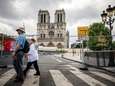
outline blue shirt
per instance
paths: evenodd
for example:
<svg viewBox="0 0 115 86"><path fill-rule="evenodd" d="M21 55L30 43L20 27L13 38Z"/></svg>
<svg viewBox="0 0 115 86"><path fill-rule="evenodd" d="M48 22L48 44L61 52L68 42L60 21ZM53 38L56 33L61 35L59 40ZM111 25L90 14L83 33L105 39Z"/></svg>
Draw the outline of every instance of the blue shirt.
<svg viewBox="0 0 115 86"><path fill-rule="evenodd" d="M20 45L20 49L23 49L24 47L24 46L26 39L24 34L19 35L16 39L16 44L19 44Z"/></svg>

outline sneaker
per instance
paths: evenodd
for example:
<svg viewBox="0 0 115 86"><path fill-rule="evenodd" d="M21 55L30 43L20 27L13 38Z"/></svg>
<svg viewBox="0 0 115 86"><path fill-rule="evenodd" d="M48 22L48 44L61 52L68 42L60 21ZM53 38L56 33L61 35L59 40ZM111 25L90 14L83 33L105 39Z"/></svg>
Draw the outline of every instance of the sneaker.
<svg viewBox="0 0 115 86"><path fill-rule="evenodd" d="M24 81L24 79L15 79L14 82L18 83L19 82L23 83Z"/></svg>
<svg viewBox="0 0 115 86"><path fill-rule="evenodd" d="M18 79L18 76L16 76L15 75L14 80Z"/></svg>
<svg viewBox="0 0 115 86"><path fill-rule="evenodd" d="M23 73L24 77L26 77L26 72L24 70Z"/></svg>
<svg viewBox="0 0 115 86"><path fill-rule="evenodd" d="M34 74L34 76L41 76L39 75L41 74L38 73Z"/></svg>

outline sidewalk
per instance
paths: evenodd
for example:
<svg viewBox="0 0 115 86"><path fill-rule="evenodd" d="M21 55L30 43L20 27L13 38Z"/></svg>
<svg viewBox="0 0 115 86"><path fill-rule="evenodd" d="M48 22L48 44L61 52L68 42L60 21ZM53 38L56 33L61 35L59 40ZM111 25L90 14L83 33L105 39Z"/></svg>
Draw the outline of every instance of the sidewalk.
<svg viewBox="0 0 115 86"><path fill-rule="evenodd" d="M81 62L82 62L82 58L81 60L80 55L79 53L73 55L72 53L65 53L63 56L64 58L76 61Z"/></svg>
<svg viewBox="0 0 115 86"><path fill-rule="evenodd" d="M74 55L71 54L73 53L65 53L63 56L64 59L66 59L77 62L82 63L84 63L82 59L84 58L80 58L80 54L79 53ZM104 70L106 70L106 71L115 73L115 67L99 67L91 65L88 66L90 66ZM87 63L86 65L88 65Z"/></svg>

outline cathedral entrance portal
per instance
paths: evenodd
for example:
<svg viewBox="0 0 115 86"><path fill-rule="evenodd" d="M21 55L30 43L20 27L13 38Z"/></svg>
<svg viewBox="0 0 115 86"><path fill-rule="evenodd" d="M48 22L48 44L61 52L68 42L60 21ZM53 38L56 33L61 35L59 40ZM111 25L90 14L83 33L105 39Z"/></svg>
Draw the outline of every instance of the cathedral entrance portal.
<svg viewBox="0 0 115 86"><path fill-rule="evenodd" d="M51 42L49 42L47 46L48 47L55 47L55 45Z"/></svg>
<svg viewBox="0 0 115 86"><path fill-rule="evenodd" d="M63 48L63 45L60 43L58 43L57 46L59 48Z"/></svg>

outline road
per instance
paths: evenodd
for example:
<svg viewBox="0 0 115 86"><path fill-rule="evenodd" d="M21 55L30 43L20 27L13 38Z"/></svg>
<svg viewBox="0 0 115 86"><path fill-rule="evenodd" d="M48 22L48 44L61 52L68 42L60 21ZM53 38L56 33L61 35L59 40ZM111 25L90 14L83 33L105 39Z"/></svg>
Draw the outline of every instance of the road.
<svg viewBox="0 0 115 86"><path fill-rule="evenodd" d="M33 75L35 72L33 68L30 71L27 77L24 82L25 83L14 83L13 80L15 74L15 70L14 72L13 68L4 70L3 72L2 70L4 69L0 69L0 72L2 71L2 73L0 73L0 81L0 86L115 86L115 74L112 74L108 72L101 70L90 67L87 68L89 69L88 71L84 70L80 70L79 67L83 66L82 65L78 63L63 59L64 58L59 57L59 55L58 54L48 53L41 53L40 56L39 64L41 75L40 77L34 77Z"/></svg>

